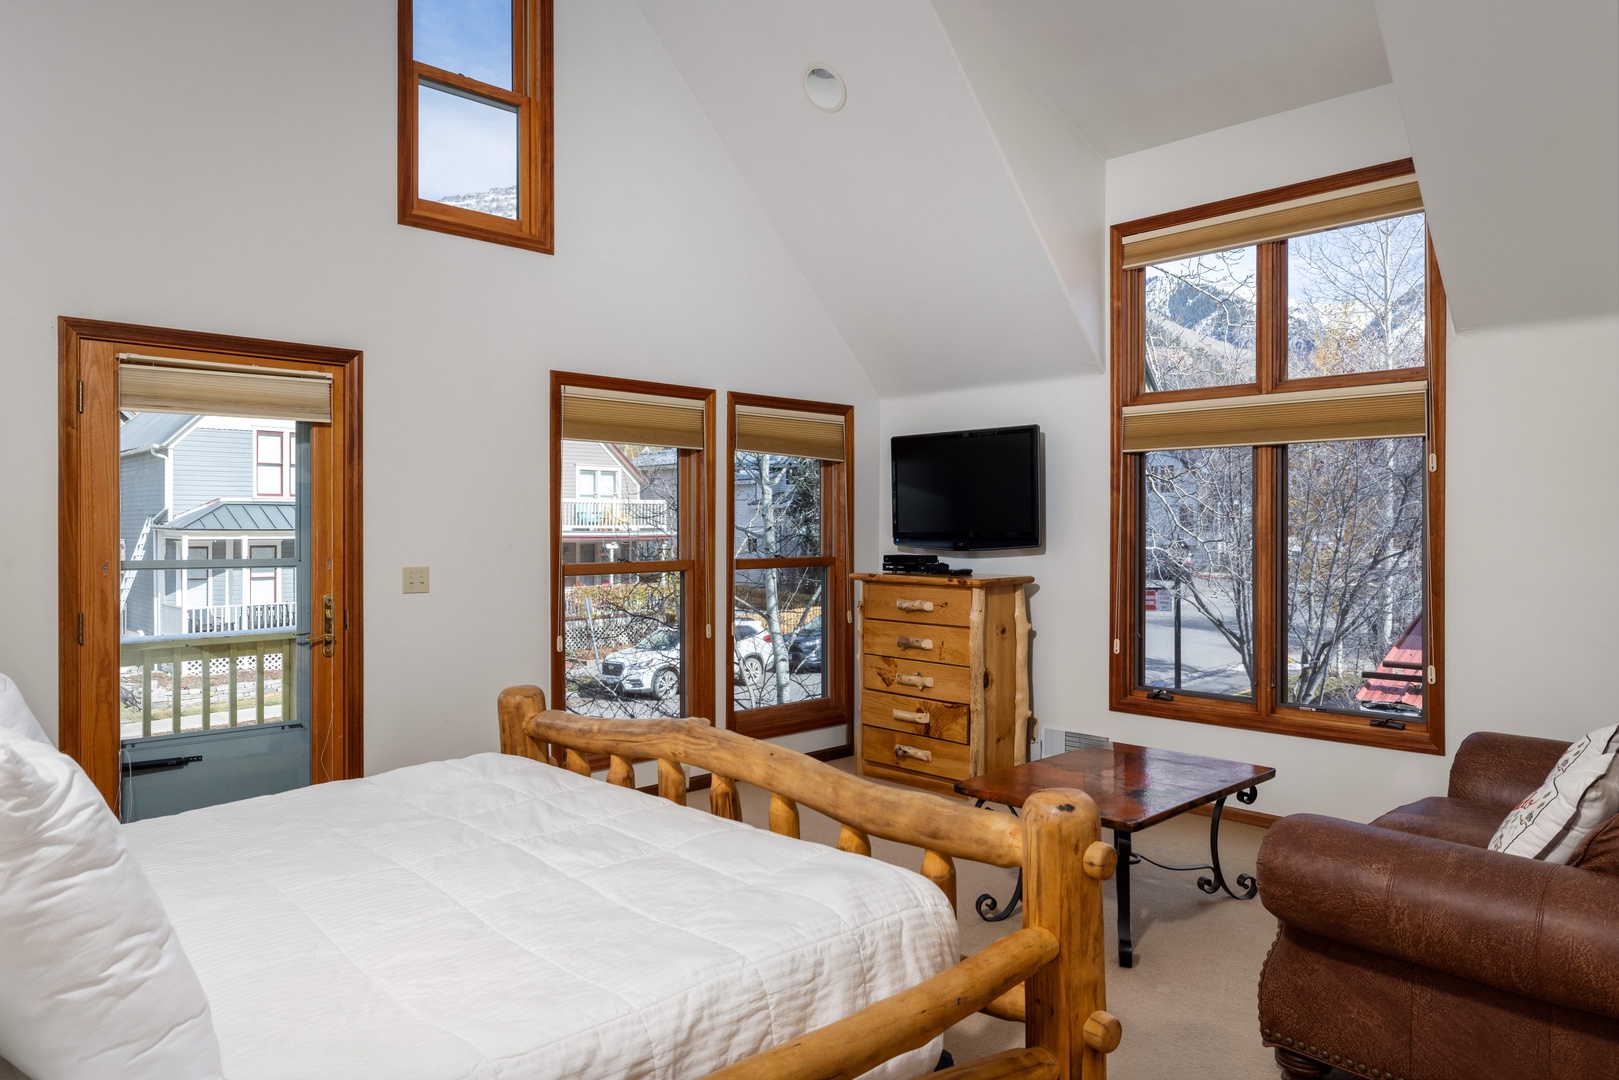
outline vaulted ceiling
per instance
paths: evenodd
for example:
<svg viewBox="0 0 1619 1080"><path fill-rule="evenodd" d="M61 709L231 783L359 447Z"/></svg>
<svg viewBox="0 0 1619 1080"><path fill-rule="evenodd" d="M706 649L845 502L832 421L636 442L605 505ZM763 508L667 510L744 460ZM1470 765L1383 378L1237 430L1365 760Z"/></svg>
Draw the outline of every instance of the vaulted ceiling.
<svg viewBox="0 0 1619 1080"><path fill-rule="evenodd" d="M851 348L883 396L1102 369L1105 344L1104 160L1394 82L1458 329L1619 312L1619 6L1608 0L1220 0L816 0L639 0L655 32ZM831 66L849 87L845 106L829 114L807 102L801 80L810 63Z"/></svg>

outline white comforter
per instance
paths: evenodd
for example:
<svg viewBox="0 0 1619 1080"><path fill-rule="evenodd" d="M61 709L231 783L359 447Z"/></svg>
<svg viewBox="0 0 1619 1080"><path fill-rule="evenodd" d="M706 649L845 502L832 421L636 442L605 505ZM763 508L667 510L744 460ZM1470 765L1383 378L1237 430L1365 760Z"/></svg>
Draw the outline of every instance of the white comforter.
<svg viewBox="0 0 1619 1080"><path fill-rule="evenodd" d="M128 842L162 898L209 997L230 1080L460 1080L464 1078L693 1077L826 1023L943 970L957 957L956 921L941 893L918 875L872 860L785 838L514 757L488 753L129 825ZM938 1042L872 1075L900 1077L925 1074L938 1058Z"/></svg>

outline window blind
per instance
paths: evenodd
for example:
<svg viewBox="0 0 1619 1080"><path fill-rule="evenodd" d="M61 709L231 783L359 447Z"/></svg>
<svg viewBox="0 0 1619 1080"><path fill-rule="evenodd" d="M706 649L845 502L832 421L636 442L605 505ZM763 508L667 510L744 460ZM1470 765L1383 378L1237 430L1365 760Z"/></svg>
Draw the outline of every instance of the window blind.
<svg viewBox="0 0 1619 1080"><path fill-rule="evenodd" d="M705 448L705 403L703 399L671 397L592 388L564 386L562 392L562 437L566 439L699 449Z"/></svg>
<svg viewBox="0 0 1619 1080"><path fill-rule="evenodd" d="M262 369L120 353L119 358L119 409L144 412L272 418L319 423L331 423L331 376L324 373Z"/></svg>
<svg viewBox="0 0 1619 1080"><path fill-rule="evenodd" d="M838 461L845 461L845 420L842 414L815 412L739 404L735 407L734 436L736 450Z"/></svg>
<svg viewBox="0 0 1619 1080"><path fill-rule="evenodd" d="M1294 392L1130 406L1123 408L1123 450L1128 453L1167 450L1417 436L1427 434L1427 382L1420 381L1316 391Z"/></svg>
<svg viewBox="0 0 1619 1080"><path fill-rule="evenodd" d="M1415 176L1407 175L1313 196L1123 237L1123 269L1129 270L1171 260L1185 258L1420 211L1423 203Z"/></svg>

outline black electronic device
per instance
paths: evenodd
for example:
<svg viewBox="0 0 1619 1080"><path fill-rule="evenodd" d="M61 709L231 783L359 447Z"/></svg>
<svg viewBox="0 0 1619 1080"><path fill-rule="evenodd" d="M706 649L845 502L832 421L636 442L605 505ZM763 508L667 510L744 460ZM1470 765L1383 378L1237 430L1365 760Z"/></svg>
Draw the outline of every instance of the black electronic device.
<svg viewBox="0 0 1619 1080"><path fill-rule="evenodd" d="M892 438L892 478L893 540L896 545L941 548L960 551L1039 547L1043 541L1043 469L1041 432L1037 425L898 436Z"/></svg>
<svg viewBox="0 0 1619 1080"><path fill-rule="evenodd" d="M883 568L885 572L909 572L919 570L925 570L939 565L938 556L928 555L896 554L884 554L883 559Z"/></svg>

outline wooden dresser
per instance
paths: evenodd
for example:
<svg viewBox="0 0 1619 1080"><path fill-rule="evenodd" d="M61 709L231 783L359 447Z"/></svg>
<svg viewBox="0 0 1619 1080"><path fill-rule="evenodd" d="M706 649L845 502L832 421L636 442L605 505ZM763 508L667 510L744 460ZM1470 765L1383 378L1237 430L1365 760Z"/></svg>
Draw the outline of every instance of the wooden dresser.
<svg viewBox="0 0 1619 1080"><path fill-rule="evenodd" d="M952 795L955 781L1025 762L1030 710L1028 648L1029 626L1024 589L1032 577L971 578L854 573L853 579L862 583L860 653L860 765L862 773Z"/></svg>

